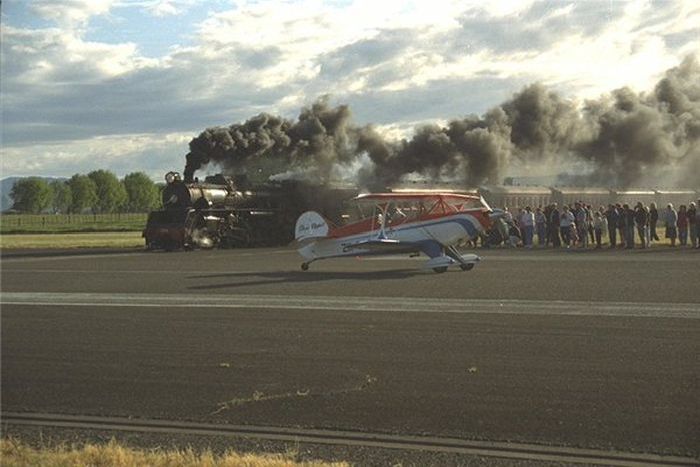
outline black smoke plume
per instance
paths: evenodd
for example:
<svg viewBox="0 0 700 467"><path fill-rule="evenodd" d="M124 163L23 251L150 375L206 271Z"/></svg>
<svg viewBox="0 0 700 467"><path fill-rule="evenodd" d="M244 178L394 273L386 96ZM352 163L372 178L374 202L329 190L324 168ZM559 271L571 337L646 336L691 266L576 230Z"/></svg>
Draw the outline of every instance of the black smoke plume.
<svg viewBox="0 0 700 467"><path fill-rule="evenodd" d="M662 169L675 166L683 176L676 180L658 180L657 184L696 184L700 168L700 67L695 57L688 57L676 68L668 70L652 92L638 94L625 87L583 105L562 97L540 84L528 85L510 99L481 116L472 115L450 121L446 126L426 125L416 129L412 138L398 141L385 140L372 126L359 127L352 124L348 106L331 107L326 96L303 110L296 121L261 113L245 122L206 130L190 142L184 178L191 180L195 171L212 162L231 172L244 172L248 166L263 163L277 168L279 172L302 173L321 182L328 181L336 169L354 167L363 162L355 176L357 182L368 188L379 188L395 184L406 174L416 174L434 179L458 180L470 186L500 183L507 169L513 166L532 174L544 166L554 165L563 169L583 163L590 168L584 175L576 174L587 183L606 186L629 186Z"/></svg>
<svg viewBox="0 0 700 467"><path fill-rule="evenodd" d="M335 163L350 163L356 156L356 151L352 149L349 139L350 121L350 110L345 105L330 109L326 98L322 98L310 107L303 109L296 122L267 114L261 114L252 118L241 124L236 123L228 127L208 128L190 142L190 152L186 157L185 180L192 180L195 171L212 162L222 167L225 171L238 172L244 171L249 164L272 162L281 168L301 168L314 171L319 178L327 179Z"/></svg>

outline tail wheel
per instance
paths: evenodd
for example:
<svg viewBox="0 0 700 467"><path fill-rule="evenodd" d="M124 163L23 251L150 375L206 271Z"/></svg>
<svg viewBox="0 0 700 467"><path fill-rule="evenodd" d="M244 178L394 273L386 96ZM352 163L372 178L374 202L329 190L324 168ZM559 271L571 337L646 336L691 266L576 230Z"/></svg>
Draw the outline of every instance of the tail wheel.
<svg viewBox="0 0 700 467"><path fill-rule="evenodd" d="M309 268L309 264L305 262L301 264L301 270L303 271L307 271Z"/></svg>
<svg viewBox="0 0 700 467"><path fill-rule="evenodd" d="M472 263L466 263L468 264L464 264L460 265L460 268L464 271L468 271L473 269L474 268L474 264Z"/></svg>

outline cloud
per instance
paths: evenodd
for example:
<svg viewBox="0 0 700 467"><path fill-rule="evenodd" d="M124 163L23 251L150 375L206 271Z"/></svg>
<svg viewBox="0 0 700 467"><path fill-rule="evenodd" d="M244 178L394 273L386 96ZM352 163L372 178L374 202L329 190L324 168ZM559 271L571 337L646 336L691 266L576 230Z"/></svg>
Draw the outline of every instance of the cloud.
<svg viewBox="0 0 700 467"><path fill-rule="evenodd" d="M647 89L667 69L678 64L684 55L700 51L700 7L693 2L666 2L662 9L650 2L469 2L441 0L411 4L362 0L334 3L315 1L283 2L239 2L223 11L223 2L207 15L212 3L198 0L36 0L27 8L51 23L51 27L19 28L12 17L3 12L2 40L3 149L39 147L48 154L52 142L79 152L91 146L76 142L138 134L195 134L207 127L241 121L263 111L291 117L322 94L351 106L357 123L404 127L408 122L445 120L471 113L480 113L505 99L527 83L539 81L580 100L626 85L638 90ZM109 43L93 30L92 18L111 16L116 11L145 12L165 21L185 11L207 17L184 32L189 40L156 58L145 58L138 36L129 42ZM51 158L36 156L46 167ZM178 150L180 158L188 150L184 146Z"/></svg>
<svg viewBox="0 0 700 467"><path fill-rule="evenodd" d="M68 177L76 173L86 173L90 171L107 167L121 177L133 171L144 171L154 179L161 179L165 168L177 168L183 165L181 148L186 146L192 135L188 133L172 133L170 134L125 134L114 136L79 139L60 143L41 143L28 146L11 146L3 149L3 157L0 163L0 172L4 176L29 176L33 175L62 176Z"/></svg>
<svg viewBox="0 0 700 467"><path fill-rule="evenodd" d="M87 23L92 16L106 14L117 0L62 0L58 2L53 0L35 0L30 3L30 8L40 16L45 19L54 21L63 27L73 28L83 26Z"/></svg>
<svg viewBox="0 0 700 467"><path fill-rule="evenodd" d="M122 7L137 7L141 8L146 12L156 17L164 17L181 15L198 6L214 3L210 0L120 0L118 5Z"/></svg>
<svg viewBox="0 0 700 467"><path fill-rule="evenodd" d="M175 15L182 14L184 10L182 4L172 0L160 0L147 7L148 11L155 16L162 16Z"/></svg>

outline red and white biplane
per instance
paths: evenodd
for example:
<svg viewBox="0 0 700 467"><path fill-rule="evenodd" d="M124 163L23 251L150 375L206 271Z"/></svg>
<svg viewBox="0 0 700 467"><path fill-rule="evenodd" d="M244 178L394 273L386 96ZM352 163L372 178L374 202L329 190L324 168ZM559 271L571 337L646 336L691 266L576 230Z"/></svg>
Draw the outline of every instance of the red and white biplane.
<svg viewBox="0 0 700 467"><path fill-rule="evenodd" d="M460 254L455 246L461 242L473 239L489 228L494 213L482 197L477 196L442 192L393 192L361 195L353 199L348 222L341 226L335 226L317 212L307 211L298 218L295 229L295 238L299 254L305 259L300 268L306 271L311 263L321 259L354 256L397 254L417 255L422 252L430 258L423 266L439 273L445 272L449 266L458 266L463 270L471 270L480 259L476 254Z"/></svg>

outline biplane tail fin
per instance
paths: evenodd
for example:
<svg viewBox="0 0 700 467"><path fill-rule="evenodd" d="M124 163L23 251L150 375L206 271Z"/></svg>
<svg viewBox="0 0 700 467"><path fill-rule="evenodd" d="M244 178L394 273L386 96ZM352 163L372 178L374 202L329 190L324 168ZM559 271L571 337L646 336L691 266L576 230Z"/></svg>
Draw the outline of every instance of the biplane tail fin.
<svg viewBox="0 0 700 467"><path fill-rule="evenodd" d="M314 211L307 211L300 215L296 222L295 231L295 241L298 243L302 243L314 239L328 237L331 230L329 223L322 215Z"/></svg>

